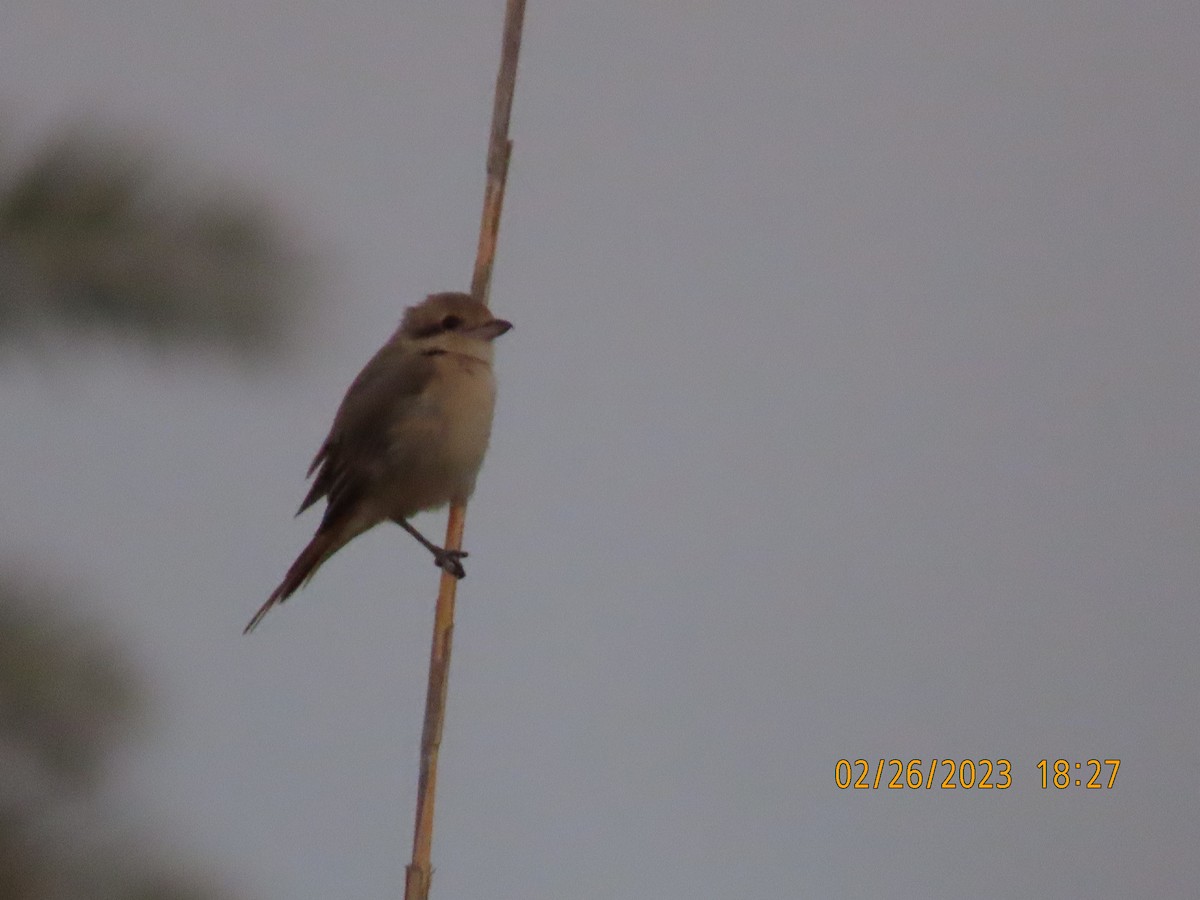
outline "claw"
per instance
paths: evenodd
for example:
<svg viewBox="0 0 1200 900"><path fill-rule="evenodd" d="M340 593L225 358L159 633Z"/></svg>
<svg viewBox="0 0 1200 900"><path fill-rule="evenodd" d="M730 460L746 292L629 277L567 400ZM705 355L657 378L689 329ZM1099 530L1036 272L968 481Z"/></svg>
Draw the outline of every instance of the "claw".
<svg viewBox="0 0 1200 900"><path fill-rule="evenodd" d="M466 574L460 560L468 556L467 551L457 550L447 550L443 549L434 553L434 561L437 566L458 579L464 578Z"/></svg>

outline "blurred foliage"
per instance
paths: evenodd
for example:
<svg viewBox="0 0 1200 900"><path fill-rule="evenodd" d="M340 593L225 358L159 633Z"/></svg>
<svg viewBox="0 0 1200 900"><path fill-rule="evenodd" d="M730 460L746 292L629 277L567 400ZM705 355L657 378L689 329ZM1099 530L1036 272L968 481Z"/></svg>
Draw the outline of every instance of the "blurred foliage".
<svg viewBox="0 0 1200 900"><path fill-rule="evenodd" d="M95 332L144 340L163 347L216 346L252 359L280 345L288 308L306 268L267 211L227 189L200 188L147 151L92 133L77 132L57 139L20 164L0 158L0 344L19 351L29 346L24 337L36 332ZM116 644L71 613L65 600L36 581L0 571L0 900L214 900L219 892L177 859L158 861L153 851L113 842L117 824L98 796L106 758L133 735L146 703L142 684Z"/></svg>
<svg viewBox="0 0 1200 900"><path fill-rule="evenodd" d="M46 592L21 583L11 576L0 582L0 728L0 754L27 756L26 761L7 759L0 771L0 790L8 795L7 777L16 771L79 789L92 782L107 748L127 731L141 705L132 675L122 665L118 651L96 639L93 630L66 620L56 620L52 611L65 605L45 597ZM46 598L34 608L32 598L40 595Z"/></svg>
<svg viewBox="0 0 1200 900"><path fill-rule="evenodd" d="M0 571L0 900L213 900L215 891L166 870L178 864L148 863L145 849L114 845L109 836L112 825L96 797L107 755L128 740L144 709L144 689L114 642L78 615L66 614L72 605L62 596L28 579Z"/></svg>
<svg viewBox="0 0 1200 900"><path fill-rule="evenodd" d="M13 338L32 329L51 327L81 331L106 330L168 345L205 344L229 348L249 357L280 345L280 330L304 279L302 259L267 208L234 189L197 183L149 148L91 131L76 130L57 137L25 160L0 159L0 338Z"/></svg>

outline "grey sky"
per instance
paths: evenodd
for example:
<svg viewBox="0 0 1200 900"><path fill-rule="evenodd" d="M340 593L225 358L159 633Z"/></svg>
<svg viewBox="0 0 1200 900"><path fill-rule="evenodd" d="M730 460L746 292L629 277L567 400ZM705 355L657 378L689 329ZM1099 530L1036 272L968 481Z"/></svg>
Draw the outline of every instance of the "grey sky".
<svg viewBox="0 0 1200 900"><path fill-rule="evenodd" d="M500 400L492 448L469 516L434 853L437 898L1192 897L1200 877L1200 671L1194 645L1200 630L1200 302L1200 8L1185 2L618 3L530 3L513 126L515 145L492 306L517 326L497 347ZM407 859L436 570L399 529L379 529L348 547L249 639L239 631L312 531L313 518L292 521L306 467L350 378L420 295L467 286L476 233L502 3L17 2L0 15L0 100L19 144L81 114L160 138L213 175L239 180L269 197L326 261L316 313L298 308L299 352L259 377L198 356L164 358L88 344L63 371L11 358L2 367L0 450L7 471L0 523L6 549L87 587L156 687L157 725L116 772L118 801L231 874L231 884L263 900L397 897ZM1009 791L838 791L832 778L838 758L1010 758L1015 783ZM1055 757L1122 759L1115 791L1041 791L1035 763Z"/></svg>

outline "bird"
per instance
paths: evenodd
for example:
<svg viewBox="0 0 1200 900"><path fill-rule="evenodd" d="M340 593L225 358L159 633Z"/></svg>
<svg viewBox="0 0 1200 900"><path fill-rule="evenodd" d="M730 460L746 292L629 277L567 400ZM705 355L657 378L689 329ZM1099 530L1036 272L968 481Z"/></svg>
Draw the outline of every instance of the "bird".
<svg viewBox="0 0 1200 900"><path fill-rule="evenodd" d="M406 310L399 327L353 380L307 473L313 481L296 516L324 497L327 505L317 530L279 584L247 624L243 634L253 631L268 611L306 584L324 562L355 537L385 521L396 522L433 554L435 564L458 579L466 575L461 562L467 552L445 549L426 539L408 520L416 514L470 498L490 439L496 389L492 370L493 340L513 328L510 322L494 317L485 305L464 292L433 293Z"/></svg>

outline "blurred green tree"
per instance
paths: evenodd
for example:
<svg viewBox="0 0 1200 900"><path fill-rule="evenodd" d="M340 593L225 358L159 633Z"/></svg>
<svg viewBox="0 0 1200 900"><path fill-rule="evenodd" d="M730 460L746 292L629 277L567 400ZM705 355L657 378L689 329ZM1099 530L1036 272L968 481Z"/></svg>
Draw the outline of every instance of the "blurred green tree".
<svg viewBox="0 0 1200 900"><path fill-rule="evenodd" d="M20 339L33 329L104 330L167 345L202 344L231 349L253 358L277 347L305 267L269 208L231 187L199 183L147 146L130 144L94 131L75 130L48 142L27 160L0 159L0 338Z"/></svg>
<svg viewBox="0 0 1200 900"><path fill-rule="evenodd" d="M267 208L229 187L194 184L152 151L94 131L77 130L49 142L25 160L0 159L0 346L20 353L32 335L43 333L94 334L136 338L161 347L207 346L226 349L245 359L257 359L280 346L286 316L304 271L303 259ZM96 797L105 757L134 734L146 702L141 682L116 643L105 638L41 579L0 570L0 900L211 900L219 894L205 879L179 874L185 863L148 859L145 850L113 845L111 824Z"/></svg>

